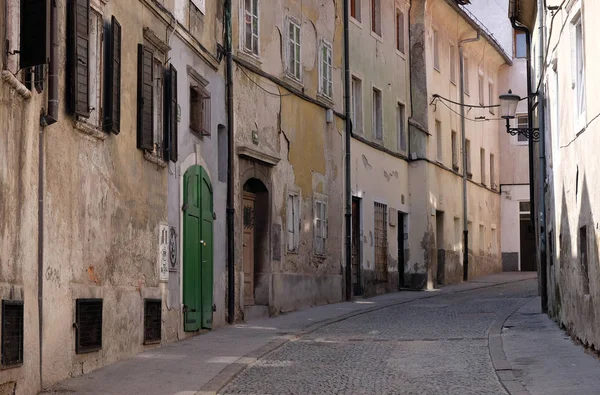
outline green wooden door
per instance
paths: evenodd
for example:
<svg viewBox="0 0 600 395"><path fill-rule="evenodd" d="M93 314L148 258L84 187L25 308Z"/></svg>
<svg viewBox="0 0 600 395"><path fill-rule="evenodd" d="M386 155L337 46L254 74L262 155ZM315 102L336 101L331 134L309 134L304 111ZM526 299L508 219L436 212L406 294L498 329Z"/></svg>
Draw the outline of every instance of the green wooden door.
<svg viewBox="0 0 600 395"><path fill-rule="evenodd" d="M213 202L213 195L211 183L205 171L202 168L201 175L201 183L200 187L201 195L201 288L202 321L201 326L208 329L212 329L213 297Z"/></svg>
<svg viewBox="0 0 600 395"><path fill-rule="evenodd" d="M200 271L200 228L201 220L200 197L200 190L201 174L199 166L194 166L187 170L184 176L184 204L183 209L184 213L183 228L183 293L184 315L184 331L196 331L200 329L201 319Z"/></svg>

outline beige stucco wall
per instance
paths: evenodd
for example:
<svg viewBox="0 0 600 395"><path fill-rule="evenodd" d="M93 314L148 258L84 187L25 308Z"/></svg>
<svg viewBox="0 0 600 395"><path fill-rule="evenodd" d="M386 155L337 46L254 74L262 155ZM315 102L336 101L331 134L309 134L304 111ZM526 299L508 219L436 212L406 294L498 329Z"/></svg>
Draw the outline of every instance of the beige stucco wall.
<svg viewBox="0 0 600 395"><path fill-rule="evenodd" d="M327 109L331 108L339 113L343 112L342 61L342 21L334 16L342 14L341 2L305 1L288 0L274 4L260 2L259 21L259 57L243 52L240 31L243 1L234 1L233 13L234 83L235 147L253 151L250 155L234 157L236 173L235 189L236 229L236 292L237 318L243 318L244 304L243 300L242 189L248 178L259 178L268 189L269 204L268 211L267 243L261 246L268 271L260 280L268 284L268 304L270 313L275 314L313 305L340 301L342 297L343 201L343 121L334 114L332 123L326 120ZM301 25L301 49L302 81L298 83L285 75L285 22L287 17L294 17ZM318 93L319 63L318 49L321 38L332 44L333 64L333 101L322 99ZM298 253L287 253L286 234L286 206L288 192L298 193L300 200L300 216L301 222ZM317 257L314 252L314 214L313 205L315 197L325 197L328 205L328 234L325 257ZM274 158L275 164L268 164L260 159L264 154ZM257 133L259 143L253 143L252 131ZM262 78L254 72L266 74Z"/></svg>

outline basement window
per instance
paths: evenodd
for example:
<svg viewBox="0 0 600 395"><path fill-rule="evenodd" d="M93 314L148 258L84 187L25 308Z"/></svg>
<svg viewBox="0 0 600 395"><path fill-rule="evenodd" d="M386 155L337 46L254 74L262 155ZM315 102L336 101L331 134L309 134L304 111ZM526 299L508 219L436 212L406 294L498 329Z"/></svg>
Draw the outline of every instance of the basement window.
<svg viewBox="0 0 600 395"><path fill-rule="evenodd" d="M102 347L102 309L103 303L102 299L77 299L76 302L76 353L86 353L100 350Z"/></svg>
<svg viewBox="0 0 600 395"><path fill-rule="evenodd" d="M1 362L3 367L13 367L23 365L23 349L24 327L24 307L22 301L2 300L2 311Z"/></svg>
<svg viewBox="0 0 600 395"><path fill-rule="evenodd" d="M145 299L144 304L144 344L155 344L161 342L161 326L162 320L161 316L162 310L162 301L159 299Z"/></svg>

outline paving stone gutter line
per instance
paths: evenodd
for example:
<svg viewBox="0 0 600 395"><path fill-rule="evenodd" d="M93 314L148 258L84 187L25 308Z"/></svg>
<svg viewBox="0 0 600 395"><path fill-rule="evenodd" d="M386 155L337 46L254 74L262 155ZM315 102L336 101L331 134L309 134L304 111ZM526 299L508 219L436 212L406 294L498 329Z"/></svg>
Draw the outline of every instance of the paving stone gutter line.
<svg viewBox="0 0 600 395"><path fill-rule="evenodd" d="M495 372L499 380L509 395L530 395L530 392L519 382L514 374L511 366L505 354L502 339L502 330L506 321L521 308L535 297L527 299L513 310L497 318L490 327L488 334L488 348Z"/></svg>
<svg viewBox="0 0 600 395"><path fill-rule="evenodd" d="M195 395L215 395L244 370L266 355L274 352L289 341L297 340L322 328L353 317L373 312L394 306L413 302L417 300L434 298L442 295L462 293L530 280L531 278L514 280L492 283L478 283L483 285L462 290L446 290L442 288L440 292L429 295L422 293L415 293L415 297L408 300L390 302L341 315L337 317L321 321L294 333L272 341L265 345L245 355L226 367L201 388ZM507 360L502 346L501 331L505 321L529 300L525 302L509 313L497 318L492 325L488 334L488 341L491 358L498 378L510 395L524 395L529 393L516 379ZM470 284L478 284L476 280ZM494 348L492 353L492 343Z"/></svg>

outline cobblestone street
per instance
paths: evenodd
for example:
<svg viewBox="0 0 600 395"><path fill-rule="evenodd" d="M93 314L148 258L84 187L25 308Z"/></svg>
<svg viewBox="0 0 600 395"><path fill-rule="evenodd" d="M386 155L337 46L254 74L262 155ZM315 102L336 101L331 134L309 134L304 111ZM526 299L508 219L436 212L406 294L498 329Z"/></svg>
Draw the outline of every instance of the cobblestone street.
<svg viewBox="0 0 600 395"><path fill-rule="evenodd" d="M356 316L325 327L295 341L289 342L274 352L259 360L243 372L223 390L222 394L459 394L505 394L506 392L496 376L488 347L488 331L494 320L513 312L536 295L536 280L528 280L462 293L442 295L429 299L415 301Z"/></svg>

